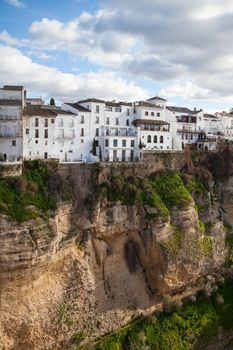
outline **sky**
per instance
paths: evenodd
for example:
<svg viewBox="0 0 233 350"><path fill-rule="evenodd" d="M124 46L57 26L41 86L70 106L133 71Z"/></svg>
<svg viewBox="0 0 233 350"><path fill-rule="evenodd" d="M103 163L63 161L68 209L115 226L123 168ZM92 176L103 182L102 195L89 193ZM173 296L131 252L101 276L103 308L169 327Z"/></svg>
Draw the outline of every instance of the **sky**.
<svg viewBox="0 0 233 350"><path fill-rule="evenodd" d="M57 101L75 101L90 97L112 100L131 101L143 100L158 95L168 100L168 105L174 105L201 108L208 113L233 108L233 14L233 2L229 0L95 0L0 0L0 86L7 84L24 85L30 97L41 96L47 101L52 97Z"/></svg>

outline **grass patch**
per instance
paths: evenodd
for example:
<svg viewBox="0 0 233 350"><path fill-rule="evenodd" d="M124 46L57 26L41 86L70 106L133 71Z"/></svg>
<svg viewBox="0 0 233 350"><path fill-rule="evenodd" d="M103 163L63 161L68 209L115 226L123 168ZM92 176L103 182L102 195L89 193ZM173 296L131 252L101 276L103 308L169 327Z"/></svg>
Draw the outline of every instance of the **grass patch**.
<svg viewBox="0 0 233 350"><path fill-rule="evenodd" d="M175 228L174 233L172 239L162 243L163 248L164 247L168 254L175 257L181 249L182 247L184 237L184 233L182 230L176 229Z"/></svg>
<svg viewBox="0 0 233 350"><path fill-rule="evenodd" d="M204 184L197 179L196 178L192 179L192 180L188 182L187 186L186 186L188 190L191 194L195 193L198 194L205 194L209 191L208 190Z"/></svg>
<svg viewBox="0 0 233 350"><path fill-rule="evenodd" d="M181 177L180 173L176 171L170 171L164 175L158 175L150 177L150 184L158 194L163 202L167 208L171 208L173 206L178 205L182 205L190 203L192 201L192 197L186 188Z"/></svg>
<svg viewBox="0 0 233 350"><path fill-rule="evenodd" d="M22 176L16 177L0 178L0 212L9 215L14 220L18 222L24 222L35 218L39 216L46 217L49 210L56 210L58 200L67 200L71 198L69 186L62 179L57 172L58 163L48 163L37 160L35 161L28 161L24 163L24 168Z"/></svg>
<svg viewBox="0 0 233 350"><path fill-rule="evenodd" d="M204 255L208 257L212 256L213 252L213 238L211 237L212 236L204 235L201 240L201 247Z"/></svg>
<svg viewBox="0 0 233 350"><path fill-rule="evenodd" d="M192 201L192 197L186 188L179 172L171 171L161 175L157 174L144 179L131 176L127 177L117 174L113 175L106 181L99 185L99 193L105 196L109 202L113 204L119 201L123 204L128 205L135 205L140 203L144 205L148 205L158 209L160 215L164 217L168 217L170 212L170 208L175 205L182 205L190 203Z"/></svg>

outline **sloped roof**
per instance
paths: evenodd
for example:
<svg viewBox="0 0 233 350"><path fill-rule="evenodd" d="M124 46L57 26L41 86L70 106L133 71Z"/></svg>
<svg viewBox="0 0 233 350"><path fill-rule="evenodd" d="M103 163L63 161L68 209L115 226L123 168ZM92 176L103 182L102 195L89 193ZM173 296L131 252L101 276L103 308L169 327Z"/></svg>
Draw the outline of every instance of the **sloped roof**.
<svg viewBox="0 0 233 350"><path fill-rule="evenodd" d="M163 101L167 101L167 100L156 95L157 96L155 96L151 98L147 99L147 101L154 100L155 99Z"/></svg>
<svg viewBox="0 0 233 350"><path fill-rule="evenodd" d="M218 117L214 115L210 114L203 114L203 117L213 119L218 119Z"/></svg>
<svg viewBox="0 0 233 350"><path fill-rule="evenodd" d="M75 103L65 103L65 104L70 106L75 109L82 112L90 112L90 110L82 106L80 106L77 102Z"/></svg>
<svg viewBox="0 0 233 350"><path fill-rule="evenodd" d="M105 101L103 100L98 99L94 98L88 98L88 99L77 101L78 105L80 103L90 102L101 103L105 103Z"/></svg>
<svg viewBox="0 0 233 350"><path fill-rule="evenodd" d="M38 106L28 106L23 109L23 115L34 116L50 117L54 117L58 114L56 112L51 110L52 109L46 108L42 108Z"/></svg>
<svg viewBox="0 0 233 350"><path fill-rule="evenodd" d="M138 101L135 105L135 107L142 107L140 106L145 107L157 108L159 107L154 104L144 101Z"/></svg>
<svg viewBox="0 0 233 350"><path fill-rule="evenodd" d="M189 109L190 108L182 107L170 106L166 106L166 110L167 109L173 112L185 113L190 114L195 112Z"/></svg>

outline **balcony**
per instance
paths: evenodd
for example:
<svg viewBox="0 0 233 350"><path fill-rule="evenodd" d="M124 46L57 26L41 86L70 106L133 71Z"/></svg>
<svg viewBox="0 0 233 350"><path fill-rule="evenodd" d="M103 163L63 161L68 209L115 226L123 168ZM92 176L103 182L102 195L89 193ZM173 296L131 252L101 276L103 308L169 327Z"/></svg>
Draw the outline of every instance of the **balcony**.
<svg viewBox="0 0 233 350"><path fill-rule="evenodd" d="M0 115L0 122L3 121L14 121L12 122L17 121L22 121L22 119L21 119L16 116L2 115Z"/></svg>
<svg viewBox="0 0 233 350"><path fill-rule="evenodd" d="M0 138L20 138L22 137L22 133L0 133Z"/></svg>
<svg viewBox="0 0 233 350"><path fill-rule="evenodd" d="M69 135L66 134L62 135L58 135L57 138L59 140L73 140L75 137L75 135Z"/></svg>
<svg viewBox="0 0 233 350"><path fill-rule="evenodd" d="M183 128L185 129L177 129L177 133L181 133L183 134L187 133L192 134L200 134L201 130L199 130L196 128L193 129L189 128L190 129Z"/></svg>

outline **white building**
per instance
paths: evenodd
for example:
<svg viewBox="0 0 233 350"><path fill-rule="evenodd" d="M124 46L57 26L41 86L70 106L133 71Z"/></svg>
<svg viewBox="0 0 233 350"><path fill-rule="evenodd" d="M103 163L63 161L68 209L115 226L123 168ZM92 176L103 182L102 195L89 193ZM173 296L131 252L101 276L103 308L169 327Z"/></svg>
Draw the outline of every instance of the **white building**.
<svg viewBox="0 0 233 350"><path fill-rule="evenodd" d="M4 161L16 161L21 159L23 154L22 121L22 110L25 104L26 92L22 86L5 86L0 89L0 159Z"/></svg>
<svg viewBox="0 0 233 350"><path fill-rule="evenodd" d="M57 158L55 142L55 123L56 113L52 111L48 108L43 108L39 106L26 106L23 111L23 155L24 159L42 159Z"/></svg>
<svg viewBox="0 0 233 350"><path fill-rule="evenodd" d="M61 107L45 106L40 98L31 98L26 100L26 93L22 86L5 86L0 91L0 157L5 161L18 159L22 157L26 159L58 159L63 162L71 162L84 161L88 162L100 160L105 161L132 161L139 160L141 155L141 149L148 151L160 150L183 149L186 144L194 144L200 149L214 149L217 139L216 135L219 130L223 130L224 134L229 136L233 135L233 115L215 115L203 114L202 110L191 110L187 108L166 106L167 101L159 96L152 97L146 101L140 101L132 103L126 102L107 101L91 98L72 103L63 103ZM212 132L216 128L217 132ZM25 108L25 99L27 103Z"/></svg>
<svg viewBox="0 0 233 350"><path fill-rule="evenodd" d="M133 123L137 129L137 134L138 144L143 145L144 149L151 150L167 150L172 149L172 136L169 123L165 120L166 118L166 110L165 108L166 100L160 98L156 96L156 97L149 100L152 102L146 102L142 101L134 103L134 119ZM161 101L163 103L158 105L157 101Z"/></svg>
<svg viewBox="0 0 233 350"><path fill-rule="evenodd" d="M196 144L201 135L203 123L203 110L196 111L198 110L193 110L193 111L188 108L183 107L167 106L167 113L166 117L171 126L173 143L172 148L180 150L184 148L186 144Z"/></svg>

